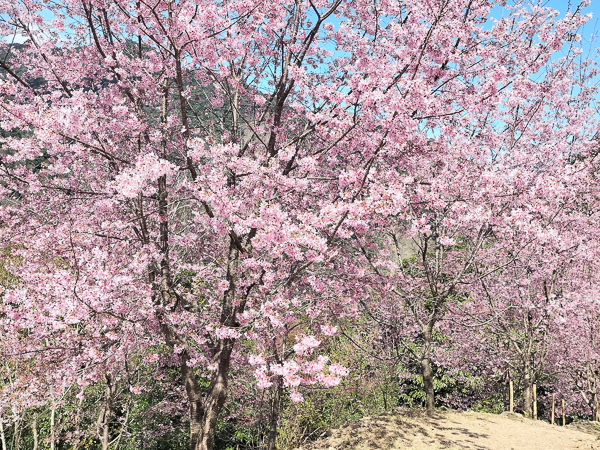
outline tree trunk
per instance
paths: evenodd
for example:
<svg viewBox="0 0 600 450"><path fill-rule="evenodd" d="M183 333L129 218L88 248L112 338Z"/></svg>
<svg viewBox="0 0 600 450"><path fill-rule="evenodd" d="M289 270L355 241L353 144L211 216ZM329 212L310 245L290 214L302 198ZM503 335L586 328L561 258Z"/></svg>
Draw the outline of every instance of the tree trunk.
<svg viewBox="0 0 600 450"><path fill-rule="evenodd" d="M281 411L281 400L283 392L283 381L281 376L277 376L273 388L273 398L271 404L269 419L269 432L266 446L267 450L276 450L277 428Z"/></svg>
<svg viewBox="0 0 600 450"><path fill-rule="evenodd" d="M208 388L203 392L198 383L193 367L189 367L190 354L186 340L181 338L173 328L165 322L161 312L156 315L167 342L171 347L180 346L179 359L184 384L190 408L190 450L212 450L214 445L216 426L217 420L226 400L231 354L236 340L231 338L220 339L212 349L212 363L215 368ZM253 234L249 232L244 243L233 231L230 237L227 272L228 290L224 293L221 309L220 324L225 327L232 328L238 327L237 316L244 310L247 296L251 288L247 288L245 295L241 299L236 299L239 260L240 250L248 249L247 245ZM164 257L161 266L162 277L160 289L160 297L165 304L174 292L171 285L171 278L168 260L168 231L165 220L161 224L161 247ZM166 217L166 198L165 177L160 177L159 182L159 215ZM151 282L155 278L151 273Z"/></svg>
<svg viewBox="0 0 600 450"><path fill-rule="evenodd" d="M524 416L528 418L533 418L533 407L532 409L533 404L532 385L530 376L526 374L524 381L523 395L524 407L523 405Z"/></svg>
<svg viewBox="0 0 600 450"><path fill-rule="evenodd" d="M524 364L523 379L523 399L524 403L523 408L524 416L527 418L533 418L533 383L535 383L534 375L532 372L532 368L530 362L530 354L525 354Z"/></svg>
<svg viewBox="0 0 600 450"><path fill-rule="evenodd" d="M80 415L82 407L83 400L83 396L78 400L77 411L75 419L75 440L72 447L72 450L78 450L79 446L81 445L80 426Z"/></svg>
<svg viewBox="0 0 600 450"><path fill-rule="evenodd" d="M194 370L186 364L190 358L187 350L183 350L179 355L184 384L190 407L190 450L212 450L213 447L217 420L225 402L227 394L228 377L231 354L234 343L234 339L221 339L219 343L213 359L216 365L210 384L203 396L202 390L198 384ZM178 339L166 325L163 329L167 335L167 341L173 342L172 339Z"/></svg>
<svg viewBox="0 0 600 450"><path fill-rule="evenodd" d="M202 448L201 443L203 435L203 428L204 406L202 389L198 383L193 367L187 365L190 358L189 351L184 341L179 338L179 337L169 325L165 324L162 317L158 314L158 318L161 323L161 328L165 336L167 344L171 346L177 345L183 347L179 354L179 359L183 382L189 404L190 412L190 450L196 450ZM212 381L209 390L213 386Z"/></svg>
<svg viewBox="0 0 600 450"><path fill-rule="evenodd" d="M3 424L1 416L0 418L0 437L2 446L2 450L8 450L7 444L6 441L6 437L4 429L4 425Z"/></svg>
<svg viewBox="0 0 600 450"><path fill-rule="evenodd" d="M102 450L108 450L110 439L110 422L113 411L113 400L116 389L116 386L112 379L111 375L107 373L106 377L105 400L105 405L103 422L102 443Z"/></svg>
<svg viewBox="0 0 600 450"><path fill-rule="evenodd" d="M198 402L191 404L191 450L213 450L215 433L217 420L225 402L227 394L228 376L230 365L230 359L234 341L231 339L224 339L219 341L217 354L216 352L217 367L200 408Z"/></svg>
<svg viewBox="0 0 600 450"><path fill-rule="evenodd" d="M50 436L51 440L50 444L51 450L55 450L55 417L56 407L52 406L51 410L50 423Z"/></svg>
<svg viewBox="0 0 600 450"><path fill-rule="evenodd" d="M33 438L33 450L38 450L39 446L38 432L37 427L37 413L34 413L32 420L31 426Z"/></svg>
<svg viewBox="0 0 600 450"><path fill-rule="evenodd" d="M184 380L190 406L190 449L193 450L200 448L199 443L201 439L202 431L202 419L203 415L202 396L201 392L192 369L184 370ZM192 385L189 381L191 371L191 377L195 378Z"/></svg>
<svg viewBox="0 0 600 450"><path fill-rule="evenodd" d="M434 408L435 402L434 395L433 372L431 367L431 363L429 358L423 358L421 361L421 365L422 375L425 393L426 399L426 408L428 416L432 416L434 412Z"/></svg>
<svg viewBox="0 0 600 450"><path fill-rule="evenodd" d="M433 372L430 357L431 352L433 323L429 322L423 327L424 343L424 347L420 364L421 364L422 377L423 381L426 400L426 410L428 416L433 416L435 409L434 387Z"/></svg>
<svg viewBox="0 0 600 450"><path fill-rule="evenodd" d="M388 411L387 393L386 389L383 384L382 387L382 397L384 405L384 411Z"/></svg>
<svg viewBox="0 0 600 450"><path fill-rule="evenodd" d="M17 418L17 419L14 426L15 428L14 432L13 447L14 450L19 450L20 448L21 428L21 418Z"/></svg>
<svg viewBox="0 0 600 450"><path fill-rule="evenodd" d="M191 418L191 450L213 450L217 419L226 401L231 354L236 340L230 338L226 338L219 340L213 351L213 364L217 366L204 397L201 408L192 405ZM246 291L246 295L239 299L236 299L240 251L247 251L249 242L253 233L249 233L246 237L245 242L236 235L231 233L228 257L227 278L229 285L227 291L224 293L220 321L221 326L234 328L238 326L237 317L244 309L247 296L250 288ZM191 370L191 377L195 380L195 376ZM197 400L200 396L194 396Z"/></svg>
<svg viewBox="0 0 600 450"><path fill-rule="evenodd" d="M102 450L108 450L110 439L110 422L113 411L113 401L116 390L116 386L110 374L105 374L106 383L104 399L104 404L103 404L97 419L96 428L98 438L101 444Z"/></svg>
<svg viewBox="0 0 600 450"><path fill-rule="evenodd" d="M216 369L212 376L211 383L203 396L193 368L188 366L189 354L187 350L183 350L180 354L180 364L187 396L190 406L190 450L213 450L216 422L226 400L231 353L235 342L233 339L221 339L218 344L213 361L216 365ZM172 332L165 327L168 341L172 339L177 339Z"/></svg>
<svg viewBox="0 0 600 450"><path fill-rule="evenodd" d="M591 388L592 394L591 402L592 402L591 408L592 410L592 421L598 421L598 402L597 381L594 373L592 373L590 377L591 379L589 384Z"/></svg>

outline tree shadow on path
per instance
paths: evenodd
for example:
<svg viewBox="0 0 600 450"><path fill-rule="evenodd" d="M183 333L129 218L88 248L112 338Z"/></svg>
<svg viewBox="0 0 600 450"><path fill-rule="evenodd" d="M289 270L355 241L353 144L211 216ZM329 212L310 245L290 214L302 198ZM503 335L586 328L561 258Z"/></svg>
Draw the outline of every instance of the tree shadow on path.
<svg viewBox="0 0 600 450"><path fill-rule="evenodd" d="M422 410L401 411L401 415L389 415L364 418L339 429L329 431L318 441L303 446L302 450L361 450L365 449L382 450L409 448L454 449L490 450L480 441L490 437L486 434L473 432L462 425L439 414L428 418Z"/></svg>

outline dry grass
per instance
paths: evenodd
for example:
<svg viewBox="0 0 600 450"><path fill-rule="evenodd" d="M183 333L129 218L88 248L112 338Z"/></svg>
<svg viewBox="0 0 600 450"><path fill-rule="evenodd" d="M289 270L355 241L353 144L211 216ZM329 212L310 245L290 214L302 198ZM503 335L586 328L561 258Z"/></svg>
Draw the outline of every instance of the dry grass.
<svg viewBox="0 0 600 450"><path fill-rule="evenodd" d="M422 411L404 410L389 415L363 418L340 429L329 431L317 441L304 446L297 450L394 450L398 449L423 450L443 449L454 450L472 449L477 450L543 450L600 449L600 442L597 438L600 430L592 425L577 428L573 426L561 427L544 422L528 420L516 414L497 415L484 413L450 411L437 413L434 417L427 417Z"/></svg>

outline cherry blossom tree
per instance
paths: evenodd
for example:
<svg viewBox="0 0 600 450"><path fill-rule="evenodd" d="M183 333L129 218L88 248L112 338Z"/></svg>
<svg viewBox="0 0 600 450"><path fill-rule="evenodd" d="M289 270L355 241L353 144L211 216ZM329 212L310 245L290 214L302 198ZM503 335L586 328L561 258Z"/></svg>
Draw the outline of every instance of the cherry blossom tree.
<svg viewBox="0 0 600 450"><path fill-rule="evenodd" d="M431 365L436 328L453 304L462 304L469 298L471 286L492 277L516 259L517 254L533 242L537 242L548 256L540 264L548 264L552 258L565 259L564 251L584 238L561 232L575 223L568 217L556 227L548 226L559 214L579 213L571 198L574 192L588 187L586 165L572 164L572 155L589 155L595 145L593 122L587 119L593 114L594 88L587 88L585 78L595 74L594 69L582 77L572 58L578 51L556 61L546 60L543 81L535 81L525 75L531 66L520 67L510 79L511 63L503 62L503 69L509 77L490 104L483 98L477 109L465 114L431 120L427 140L414 144L418 150L404 158L403 171L388 172L377 187L382 192L401 192L405 202L404 208L375 208L370 245L362 245L357 237L358 247L371 267L372 284L379 284L380 289L365 307L378 323L387 323L404 335L407 348L421 367L427 399L427 410L432 414L434 406L433 374ZM515 220L527 225L528 232L509 251ZM401 255L404 239L410 239L413 256ZM523 274L507 273L508 283L516 282ZM504 259L493 257L498 250L508 257ZM531 76L540 69L538 56ZM530 302L530 296L525 296L518 304ZM389 260L389 246L396 255ZM564 102L566 97L572 99L568 107ZM544 205L545 196L552 198ZM574 89L579 94L570 97ZM575 18L570 16L564 25Z"/></svg>
<svg viewBox="0 0 600 450"><path fill-rule="evenodd" d="M578 298L579 285L589 277L589 269L598 257L595 233L597 221L594 188L590 189L595 170L595 150L588 145L595 140L581 139L582 146L571 145L568 152L555 154L549 163L532 158L531 169L526 176L521 164L521 188L515 189L514 202L507 211L503 227L497 227L488 247L482 251L474 266L476 278L470 287L468 301L452 307L450 313L452 322L460 326L450 339L461 350L457 353L468 363L487 368L489 374L520 378L523 391L523 409L526 415L532 416L532 386L540 376L556 376L556 369L546 367L547 361L558 361L555 325L570 308L585 310L585 301L581 305L573 299ZM578 333L573 333L572 339L577 339ZM575 141L566 136L565 142ZM576 153L580 158L571 158Z"/></svg>
<svg viewBox="0 0 600 450"><path fill-rule="evenodd" d="M594 271L588 268L568 283L568 291L563 297L555 301L552 308L553 320L550 326L550 332L552 336L548 350L548 369L554 380L553 390L561 397L566 398L569 411L588 415L594 420L597 413L599 370L598 349L598 329L597 300Z"/></svg>
<svg viewBox="0 0 600 450"><path fill-rule="evenodd" d="M105 385L107 392L101 423L109 423L113 385L127 383L128 364L142 360L151 367L164 355L180 371L190 419L190 449L212 449L216 424L227 397L232 368L254 363L257 383L265 388L274 380L290 388L303 384L334 385L346 369L320 356L318 347L332 332L331 317L356 317L360 303L374 292L419 300L422 309L414 317L427 325L423 361L428 361L430 336L447 302L459 289L498 214L489 198L507 174L489 163L529 133L545 134L542 112L559 110L576 118L579 111L569 111L570 66L575 55L570 52L555 65L548 65L553 52L562 48L586 19L579 8L557 21L549 9L518 3L501 20L485 25L493 5L486 0L341 1L227 1L134 2L22 0L2 3L1 130L25 129L25 136L3 138L0 220L0 245L11 250L9 270L19 281L3 293L0 314L2 359L27 361L27 368L5 393L22 398L48 398L44 391L32 392L33 379L59 396L72 386ZM355 258L389 231L419 237L423 264L409 286L402 261L388 266L393 278L381 284L379 262ZM285 359L269 345L300 323L304 324ZM446 254L455 273L449 278L438 264ZM21 47L10 44L15 34L26 38ZM453 251L463 238L469 252ZM502 129L506 116L514 117L512 128ZM459 179L456 188L441 179L449 176ZM545 70L541 83L529 78ZM291 388L292 401L302 400L298 392ZM493 183L485 177L499 171Z"/></svg>

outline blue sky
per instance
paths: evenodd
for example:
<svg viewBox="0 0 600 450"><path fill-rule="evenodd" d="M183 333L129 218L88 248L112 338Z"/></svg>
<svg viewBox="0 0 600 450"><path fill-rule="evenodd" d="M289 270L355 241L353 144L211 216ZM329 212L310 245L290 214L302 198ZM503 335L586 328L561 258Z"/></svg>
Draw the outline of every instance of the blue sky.
<svg viewBox="0 0 600 450"><path fill-rule="evenodd" d="M582 36L585 44L593 50L597 49L599 44L597 41L593 43L592 36L595 34L600 34L600 0L591 0L590 5L583 9L584 13L592 13L593 17L586 25L582 31ZM560 17L564 17L569 7L573 8L579 4L579 0L546 0L542 5L550 7L560 12Z"/></svg>
<svg viewBox="0 0 600 450"><path fill-rule="evenodd" d="M591 50L590 56L596 56L596 52L600 43L600 39L594 39L593 35L600 35L600 0L591 0L591 4L584 9L584 13L592 13L593 17L581 31L584 42L584 49ZM560 17L563 17L570 6L577 5L580 0L542 0L542 4L557 10L560 14ZM24 38L18 35L14 42L23 42ZM500 8L495 8L496 11L500 12ZM331 19L335 22L335 18ZM49 19L52 17L46 17ZM510 0L508 2L510 5Z"/></svg>
<svg viewBox="0 0 600 450"><path fill-rule="evenodd" d="M580 31L582 38L582 48L584 52L583 56L591 57L600 62L600 55L598 51L600 46L600 0L590 0L590 5L584 8L583 11L586 14L591 13L592 17ZM560 18L563 18L569 8L574 9L580 2L580 0L544 0L541 5L550 7L560 12ZM600 83L600 78L595 82Z"/></svg>
<svg viewBox="0 0 600 450"><path fill-rule="evenodd" d="M568 8L569 4L573 5L579 3L574 1L569 2L568 0L547 0L547 6L551 7L559 11L564 15L564 14ZM585 8L585 12L592 12L594 16L594 20L600 17L600 0L591 0L591 5Z"/></svg>
<svg viewBox="0 0 600 450"><path fill-rule="evenodd" d="M586 13L592 13L593 17L586 25L582 33L584 41L591 45L593 49L597 49L599 44L597 40L594 43L591 38L593 34L600 34L600 0L591 0L591 4L583 10ZM562 18L568 7L569 3L578 3L576 2L570 2L567 0L548 0L548 6L552 7L560 12Z"/></svg>

